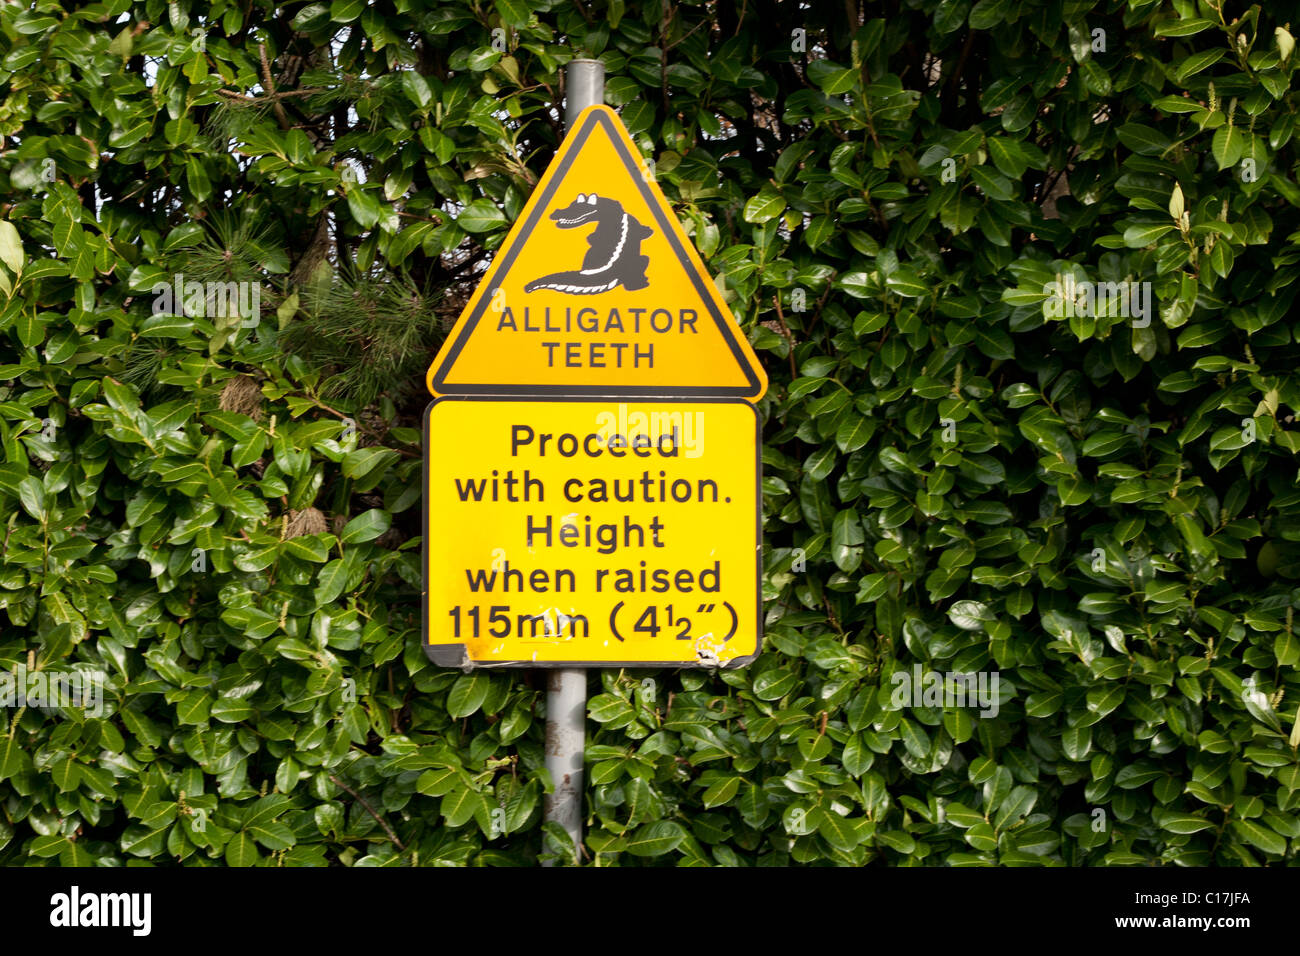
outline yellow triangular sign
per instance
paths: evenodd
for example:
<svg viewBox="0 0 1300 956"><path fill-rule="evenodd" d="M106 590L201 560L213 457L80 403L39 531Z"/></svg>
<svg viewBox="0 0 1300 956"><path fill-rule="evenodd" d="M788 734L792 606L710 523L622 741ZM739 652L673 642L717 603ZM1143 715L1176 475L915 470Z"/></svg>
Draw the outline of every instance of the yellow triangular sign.
<svg viewBox="0 0 1300 956"><path fill-rule="evenodd" d="M765 373L614 110L595 105L581 113L430 368L427 381L433 395L568 396L724 396L757 401L767 388Z"/></svg>

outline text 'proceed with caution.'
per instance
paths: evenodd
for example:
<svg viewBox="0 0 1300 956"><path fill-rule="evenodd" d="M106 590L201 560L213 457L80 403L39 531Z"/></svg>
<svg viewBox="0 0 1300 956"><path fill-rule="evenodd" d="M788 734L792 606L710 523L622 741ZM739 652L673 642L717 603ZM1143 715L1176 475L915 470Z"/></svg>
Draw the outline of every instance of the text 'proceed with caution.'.
<svg viewBox="0 0 1300 956"><path fill-rule="evenodd" d="M727 665L757 653L759 594L756 519L760 502L757 472L758 420L752 404L731 400L651 401L443 398L430 405L425 431L430 437L426 505L429 551L427 631L431 645L462 646L474 661L601 661L637 663Z"/></svg>

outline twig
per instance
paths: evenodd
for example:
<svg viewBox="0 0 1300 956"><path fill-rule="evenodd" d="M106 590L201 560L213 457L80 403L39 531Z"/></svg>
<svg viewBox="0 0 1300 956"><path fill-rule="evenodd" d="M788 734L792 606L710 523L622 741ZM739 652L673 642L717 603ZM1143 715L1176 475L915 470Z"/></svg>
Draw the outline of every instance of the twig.
<svg viewBox="0 0 1300 956"><path fill-rule="evenodd" d="M688 38L701 27L710 22L702 19L697 25L688 31L677 40L667 46L666 50L671 50ZM740 28L738 26L737 33Z"/></svg>
<svg viewBox="0 0 1300 956"><path fill-rule="evenodd" d="M271 73L264 44L259 44L260 59L263 72L263 83L270 96L275 97L276 89ZM272 98L272 108L282 129L287 130L291 129L292 125L283 107L277 98Z"/></svg>
<svg viewBox="0 0 1300 956"><path fill-rule="evenodd" d="M318 407L344 421L350 421L362 432L379 441L384 441L387 436L375 431L359 421L336 410L313 398ZM421 458L421 455L404 448L391 448L387 445L383 446L410 458Z"/></svg>
<svg viewBox="0 0 1300 956"><path fill-rule="evenodd" d="M661 87L665 119L671 115L670 101L667 75L666 71L669 47L667 41L667 36L674 13L669 3L665 2L663 9L663 15L661 23L660 64L660 71Z"/></svg>
<svg viewBox="0 0 1300 956"><path fill-rule="evenodd" d="M794 341L793 336L784 318L779 294L775 294L773 299L777 314L779 324L787 341L788 347L788 355L791 372L791 377L792 381L798 377L797 374L794 353Z"/></svg>
<svg viewBox="0 0 1300 956"><path fill-rule="evenodd" d="M845 636L845 632L842 627L832 607L826 594L823 591L822 598L822 602L827 614L829 621L833 627L841 637Z"/></svg>
<svg viewBox="0 0 1300 956"><path fill-rule="evenodd" d="M962 73L972 48L975 36L975 31L969 29L957 62L948 82L951 100L955 100L958 92Z"/></svg>
<svg viewBox="0 0 1300 956"><path fill-rule="evenodd" d="M1051 193L1060 179L1068 170L1078 152L1078 147L1072 147L1061 170L1055 171L1055 175L1046 173L1042 182L1034 197L1034 203L1041 205Z"/></svg>
<svg viewBox="0 0 1300 956"><path fill-rule="evenodd" d="M336 776L330 773L330 780L357 800L383 828L390 838L400 851L405 852L405 847L388 823L381 817L367 800Z"/></svg>
<svg viewBox="0 0 1300 956"><path fill-rule="evenodd" d="M812 325L821 319L822 312L829 296L833 289L833 283L838 274L838 270L833 270L831 276L828 278L826 288L817 302L812 322L810 322L805 334L810 334L812 330Z"/></svg>
<svg viewBox="0 0 1300 956"><path fill-rule="evenodd" d="M399 217L404 217L421 221L428 222L438 225L443 224L443 219L437 216L432 217L409 212L400 209L398 212Z"/></svg>
<svg viewBox="0 0 1300 956"><path fill-rule="evenodd" d="M326 88L318 88L284 91L257 96L248 95L237 91L221 88L216 92L231 98L244 100L249 102L258 103L268 101L273 101L283 98L298 96L308 96L325 91Z"/></svg>

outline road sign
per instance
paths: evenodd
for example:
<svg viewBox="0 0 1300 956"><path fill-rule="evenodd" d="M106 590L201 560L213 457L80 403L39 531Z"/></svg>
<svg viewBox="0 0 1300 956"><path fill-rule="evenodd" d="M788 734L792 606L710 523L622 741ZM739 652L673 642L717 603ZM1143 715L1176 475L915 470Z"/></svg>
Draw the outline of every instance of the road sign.
<svg viewBox="0 0 1300 956"><path fill-rule="evenodd" d="M437 665L618 666L744 666L758 653L761 632L759 422L755 406L737 399L667 399L443 397L430 404L425 419L426 651Z"/></svg>
<svg viewBox="0 0 1300 956"><path fill-rule="evenodd" d="M610 395L648 397L722 396L757 401L766 389L767 376L614 110L595 105L581 114L502 246L429 371L428 386L433 395Z"/></svg>
<svg viewBox="0 0 1300 956"><path fill-rule="evenodd" d="M443 666L743 666L757 654L761 638L761 461L757 402L768 385L762 368L615 112L594 105L581 113L428 372L432 402L425 417L425 647L432 661Z"/></svg>

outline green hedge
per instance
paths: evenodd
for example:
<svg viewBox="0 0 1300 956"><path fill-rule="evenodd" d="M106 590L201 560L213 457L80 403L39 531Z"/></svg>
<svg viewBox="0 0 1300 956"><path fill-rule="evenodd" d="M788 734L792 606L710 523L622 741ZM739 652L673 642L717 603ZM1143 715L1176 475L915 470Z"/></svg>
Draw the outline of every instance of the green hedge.
<svg viewBox="0 0 1300 956"><path fill-rule="evenodd" d="M601 672L591 678L585 861L601 864L1291 864L1300 832L1295 607L1300 605L1296 279L1300 271L1294 41L1266 9L1183 0L915 0L879 3L364 0L65 4L0 7L0 295L0 511L0 670L106 674L103 712L0 709L0 864L534 864L541 854L543 682L527 671L462 674L426 663L419 632L422 377L445 331L558 143L562 66L573 55L599 56L620 111L770 372L764 416L766 648L743 672ZM160 310L157 289L177 277L258 287L258 309L210 319ZM949 671L997 677L998 698L979 708L897 697L899 676ZM1134 307L1063 316L1043 288L1060 283L1137 283Z"/></svg>

